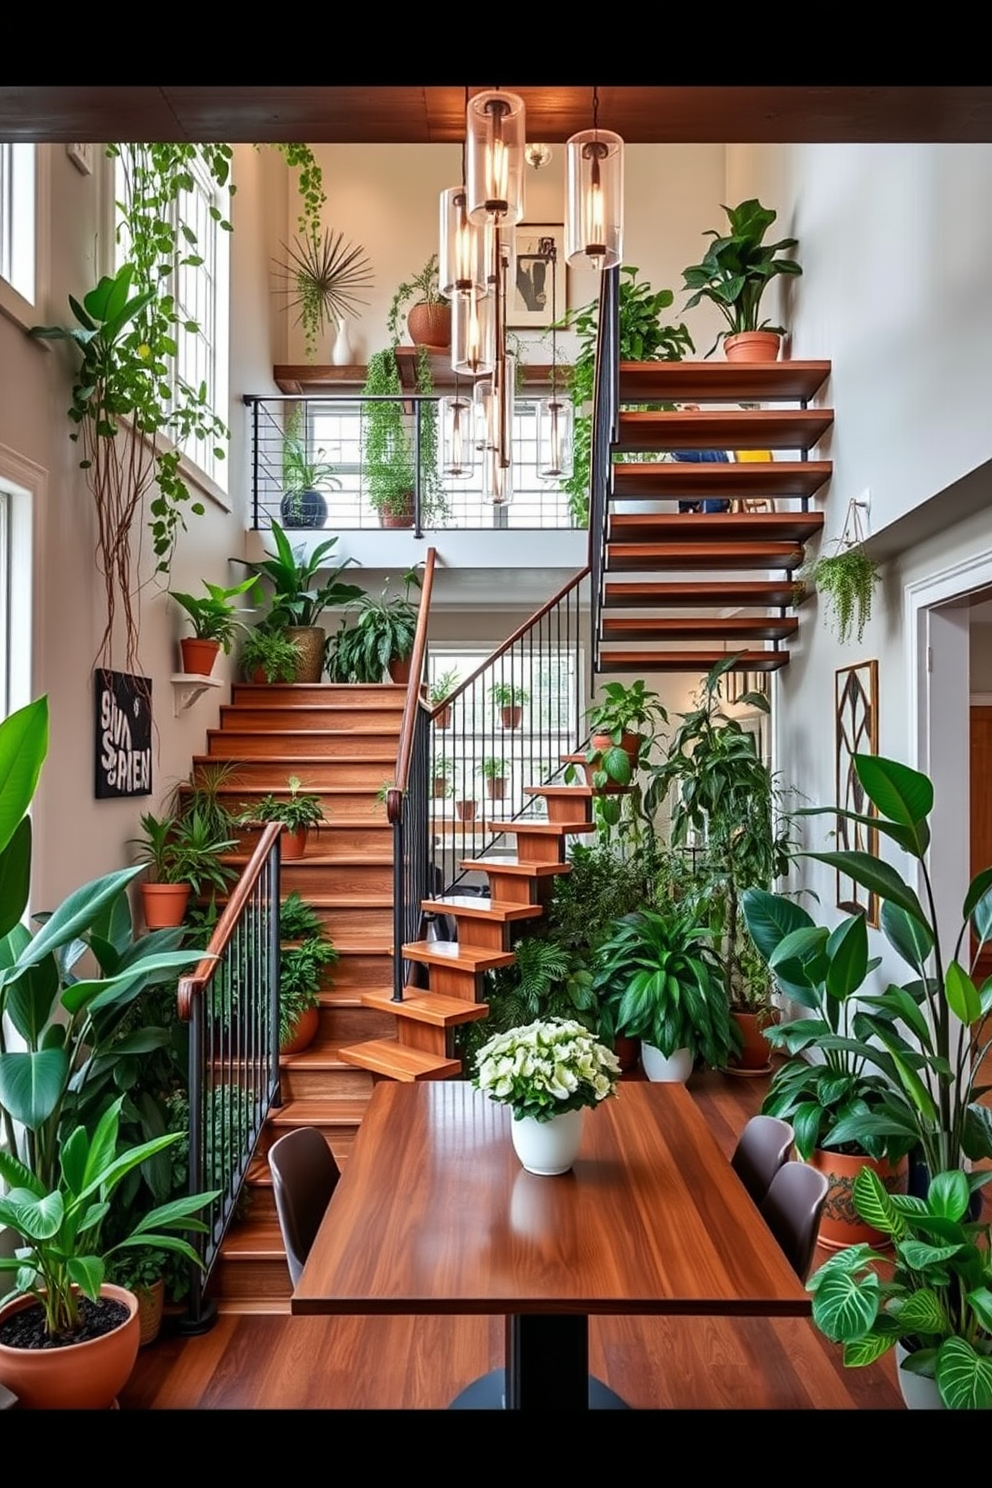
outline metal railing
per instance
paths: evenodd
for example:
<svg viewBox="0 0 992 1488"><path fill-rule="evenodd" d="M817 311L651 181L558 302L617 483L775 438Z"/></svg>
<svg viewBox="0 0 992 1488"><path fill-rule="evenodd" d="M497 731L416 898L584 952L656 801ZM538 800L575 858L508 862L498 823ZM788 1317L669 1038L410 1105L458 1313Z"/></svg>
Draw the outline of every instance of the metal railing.
<svg viewBox="0 0 992 1488"><path fill-rule="evenodd" d="M191 1236L203 1269L191 1267L191 1287L186 1327L193 1332L209 1325L213 1310L203 1298L225 1234L234 1214L270 1108L280 1103L278 1017L280 824L271 822L263 828L257 845L230 897L201 960L193 973L178 983L178 1016L189 1025L189 1192L220 1191L220 1196L202 1213L208 1232Z"/></svg>
<svg viewBox="0 0 992 1488"><path fill-rule="evenodd" d="M529 795L526 787L550 782L566 768L562 757L577 751L584 736L582 720L586 705L584 654L588 639L585 623L588 570L584 568L432 709L428 775L430 782L430 834L438 880L449 889L471 871L464 862L484 856L503 840L511 853L515 849L502 830L505 823L523 815L544 816L544 802Z"/></svg>
<svg viewBox="0 0 992 1488"><path fill-rule="evenodd" d="M590 466L589 538L588 560L591 577L591 630L593 650L593 671L598 670L600 654L599 639L603 591L603 577L608 530L611 471L611 450L619 435L619 267L602 272L600 287L600 313L597 331L592 440Z"/></svg>

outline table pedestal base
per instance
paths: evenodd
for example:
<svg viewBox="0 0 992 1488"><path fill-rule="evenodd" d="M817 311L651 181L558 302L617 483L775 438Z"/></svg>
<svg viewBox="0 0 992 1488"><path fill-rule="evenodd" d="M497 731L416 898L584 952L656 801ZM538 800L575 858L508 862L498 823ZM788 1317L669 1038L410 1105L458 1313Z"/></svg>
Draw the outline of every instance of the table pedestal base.
<svg viewBox="0 0 992 1488"><path fill-rule="evenodd" d="M506 1365L474 1381L453 1400L452 1409L627 1409L626 1401L588 1373L588 1320L585 1315L563 1314L526 1314L508 1316L506 1330Z"/></svg>

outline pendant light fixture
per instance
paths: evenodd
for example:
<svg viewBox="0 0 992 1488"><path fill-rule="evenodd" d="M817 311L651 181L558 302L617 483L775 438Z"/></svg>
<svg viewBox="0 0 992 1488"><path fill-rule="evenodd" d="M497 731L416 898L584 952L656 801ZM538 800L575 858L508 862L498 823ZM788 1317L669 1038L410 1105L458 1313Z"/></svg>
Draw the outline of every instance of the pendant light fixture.
<svg viewBox="0 0 992 1488"><path fill-rule="evenodd" d="M552 356L550 397L539 401L537 412L538 473L542 479L566 479L572 474L571 403L558 389L557 369L557 247L552 237L542 241L542 253L549 265L551 284L551 352Z"/></svg>
<svg viewBox="0 0 992 1488"><path fill-rule="evenodd" d="M466 177L468 217L475 223L493 222L506 225L515 224L522 219L524 208L523 180L525 136L525 106L519 95L495 89L481 92L468 99L466 122Z"/></svg>
<svg viewBox="0 0 992 1488"><path fill-rule="evenodd" d="M624 142L616 133L598 128L599 101L597 88L593 88L593 128L571 136L566 145L566 258L574 266L602 270L620 263L622 257L623 215L623 164Z"/></svg>
<svg viewBox="0 0 992 1488"><path fill-rule="evenodd" d="M460 390L456 379L455 394L441 399L442 427L442 472L444 476L455 480L468 479L473 474L475 449L473 433L473 420L474 406L472 398Z"/></svg>

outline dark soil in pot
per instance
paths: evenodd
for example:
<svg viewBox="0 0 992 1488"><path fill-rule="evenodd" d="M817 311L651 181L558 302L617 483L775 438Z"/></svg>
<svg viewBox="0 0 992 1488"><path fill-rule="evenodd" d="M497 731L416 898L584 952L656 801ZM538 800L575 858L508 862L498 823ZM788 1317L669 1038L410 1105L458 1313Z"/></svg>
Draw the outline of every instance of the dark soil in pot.
<svg viewBox="0 0 992 1488"><path fill-rule="evenodd" d="M26 1349L49 1349L87 1342L110 1333L127 1322L130 1315L128 1308L116 1300L105 1298L95 1302L83 1296L79 1301L79 1326L69 1333L50 1338L45 1329L45 1313L39 1303L17 1312L5 1322L0 1330L0 1343L8 1347Z"/></svg>

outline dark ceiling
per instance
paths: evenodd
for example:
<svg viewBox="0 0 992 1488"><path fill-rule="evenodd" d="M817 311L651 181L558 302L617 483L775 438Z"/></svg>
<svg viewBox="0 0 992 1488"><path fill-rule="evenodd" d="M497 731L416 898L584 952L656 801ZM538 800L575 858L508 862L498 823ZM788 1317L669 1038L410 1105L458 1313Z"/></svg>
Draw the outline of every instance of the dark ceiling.
<svg viewBox="0 0 992 1488"><path fill-rule="evenodd" d="M0 139L35 141L177 140L245 142L461 143L464 133L465 87L337 86L39 86L0 87ZM699 87L599 87L599 122L631 143L992 142L992 87L817 86ZM590 86L519 86L527 107L527 138L532 141L561 142L592 123Z"/></svg>

